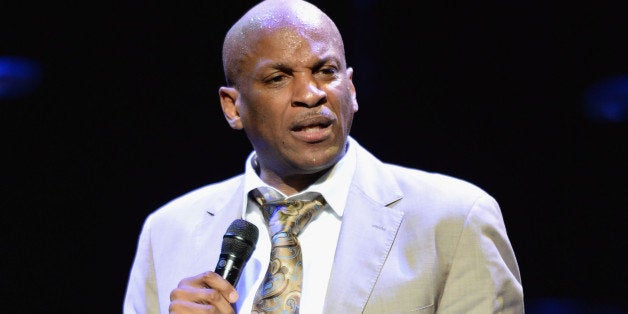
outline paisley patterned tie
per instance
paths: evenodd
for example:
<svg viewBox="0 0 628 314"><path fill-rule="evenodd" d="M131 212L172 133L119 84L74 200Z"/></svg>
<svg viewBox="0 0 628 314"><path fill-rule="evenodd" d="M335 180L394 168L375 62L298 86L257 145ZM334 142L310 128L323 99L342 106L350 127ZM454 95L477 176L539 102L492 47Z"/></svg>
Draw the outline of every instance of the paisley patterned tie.
<svg viewBox="0 0 628 314"><path fill-rule="evenodd" d="M312 192L307 192L294 199L282 199L279 193L271 189L260 188L251 191L251 195L260 205L264 210L264 215L268 219L272 246L269 266L263 282L257 292L254 301L252 313L299 313L299 303L301 295L302 277L302 259L301 250L297 236L299 232L311 219L315 214L317 210L325 206L326 202L320 193Z"/></svg>

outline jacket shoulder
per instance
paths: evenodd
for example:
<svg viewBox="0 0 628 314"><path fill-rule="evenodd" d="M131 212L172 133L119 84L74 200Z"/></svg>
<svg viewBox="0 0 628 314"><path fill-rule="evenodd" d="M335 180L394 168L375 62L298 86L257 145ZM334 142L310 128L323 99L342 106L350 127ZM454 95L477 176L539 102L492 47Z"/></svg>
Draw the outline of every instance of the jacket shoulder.
<svg viewBox="0 0 628 314"><path fill-rule="evenodd" d="M462 196L476 196L480 194L487 194L484 190L475 184L464 179L441 173L435 172L429 172L424 170L386 163L385 166L393 173L400 185L405 186L410 189L421 191L428 191L431 193L444 193Z"/></svg>
<svg viewBox="0 0 628 314"><path fill-rule="evenodd" d="M236 176L200 187L185 193L169 201L150 214L150 220L166 220L177 219L177 217L187 217L190 215L196 215L200 212L206 212L199 209L209 209L216 204L225 204L232 198L234 194L241 186L243 179L243 175L241 174Z"/></svg>
<svg viewBox="0 0 628 314"><path fill-rule="evenodd" d="M460 178L436 172L430 172L418 169L392 164L385 164L385 166L395 178L404 195L402 203L408 205L405 209L411 211L429 208L432 214L439 212L445 215L466 216L468 212L478 201L483 199L495 204L497 206L496 202L491 195L475 184Z"/></svg>

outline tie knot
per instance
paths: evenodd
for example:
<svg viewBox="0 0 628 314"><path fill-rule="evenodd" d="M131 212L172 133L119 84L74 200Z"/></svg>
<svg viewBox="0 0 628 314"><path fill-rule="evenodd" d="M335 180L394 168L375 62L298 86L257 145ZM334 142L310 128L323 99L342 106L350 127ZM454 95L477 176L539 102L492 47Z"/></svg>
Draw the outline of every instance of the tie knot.
<svg viewBox="0 0 628 314"><path fill-rule="evenodd" d="M269 224L271 235L274 235L280 232L288 232L297 235L320 209L325 206L326 202L321 194L317 192L308 192L294 196L295 197L284 198L275 191L265 188L259 188L251 191L252 196L262 208Z"/></svg>

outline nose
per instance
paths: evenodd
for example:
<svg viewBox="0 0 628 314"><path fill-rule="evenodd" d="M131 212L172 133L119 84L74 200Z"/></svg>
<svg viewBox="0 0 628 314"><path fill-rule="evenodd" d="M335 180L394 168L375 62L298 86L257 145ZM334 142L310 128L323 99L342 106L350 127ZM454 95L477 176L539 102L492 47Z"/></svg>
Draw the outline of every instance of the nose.
<svg viewBox="0 0 628 314"><path fill-rule="evenodd" d="M293 106L314 107L318 106L326 102L326 92L319 88L318 82L311 76L305 75L296 81L295 90L293 96Z"/></svg>

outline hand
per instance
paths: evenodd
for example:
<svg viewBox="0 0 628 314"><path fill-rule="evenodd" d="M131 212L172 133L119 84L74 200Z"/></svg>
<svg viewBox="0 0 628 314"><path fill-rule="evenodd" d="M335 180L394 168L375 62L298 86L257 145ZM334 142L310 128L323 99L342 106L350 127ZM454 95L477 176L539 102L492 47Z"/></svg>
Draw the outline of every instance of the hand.
<svg viewBox="0 0 628 314"><path fill-rule="evenodd" d="M179 282L178 287L171 292L170 297L169 313L235 313L231 304L237 301L238 295L234 287L226 280L214 272L209 271L192 277L185 278Z"/></svg>

